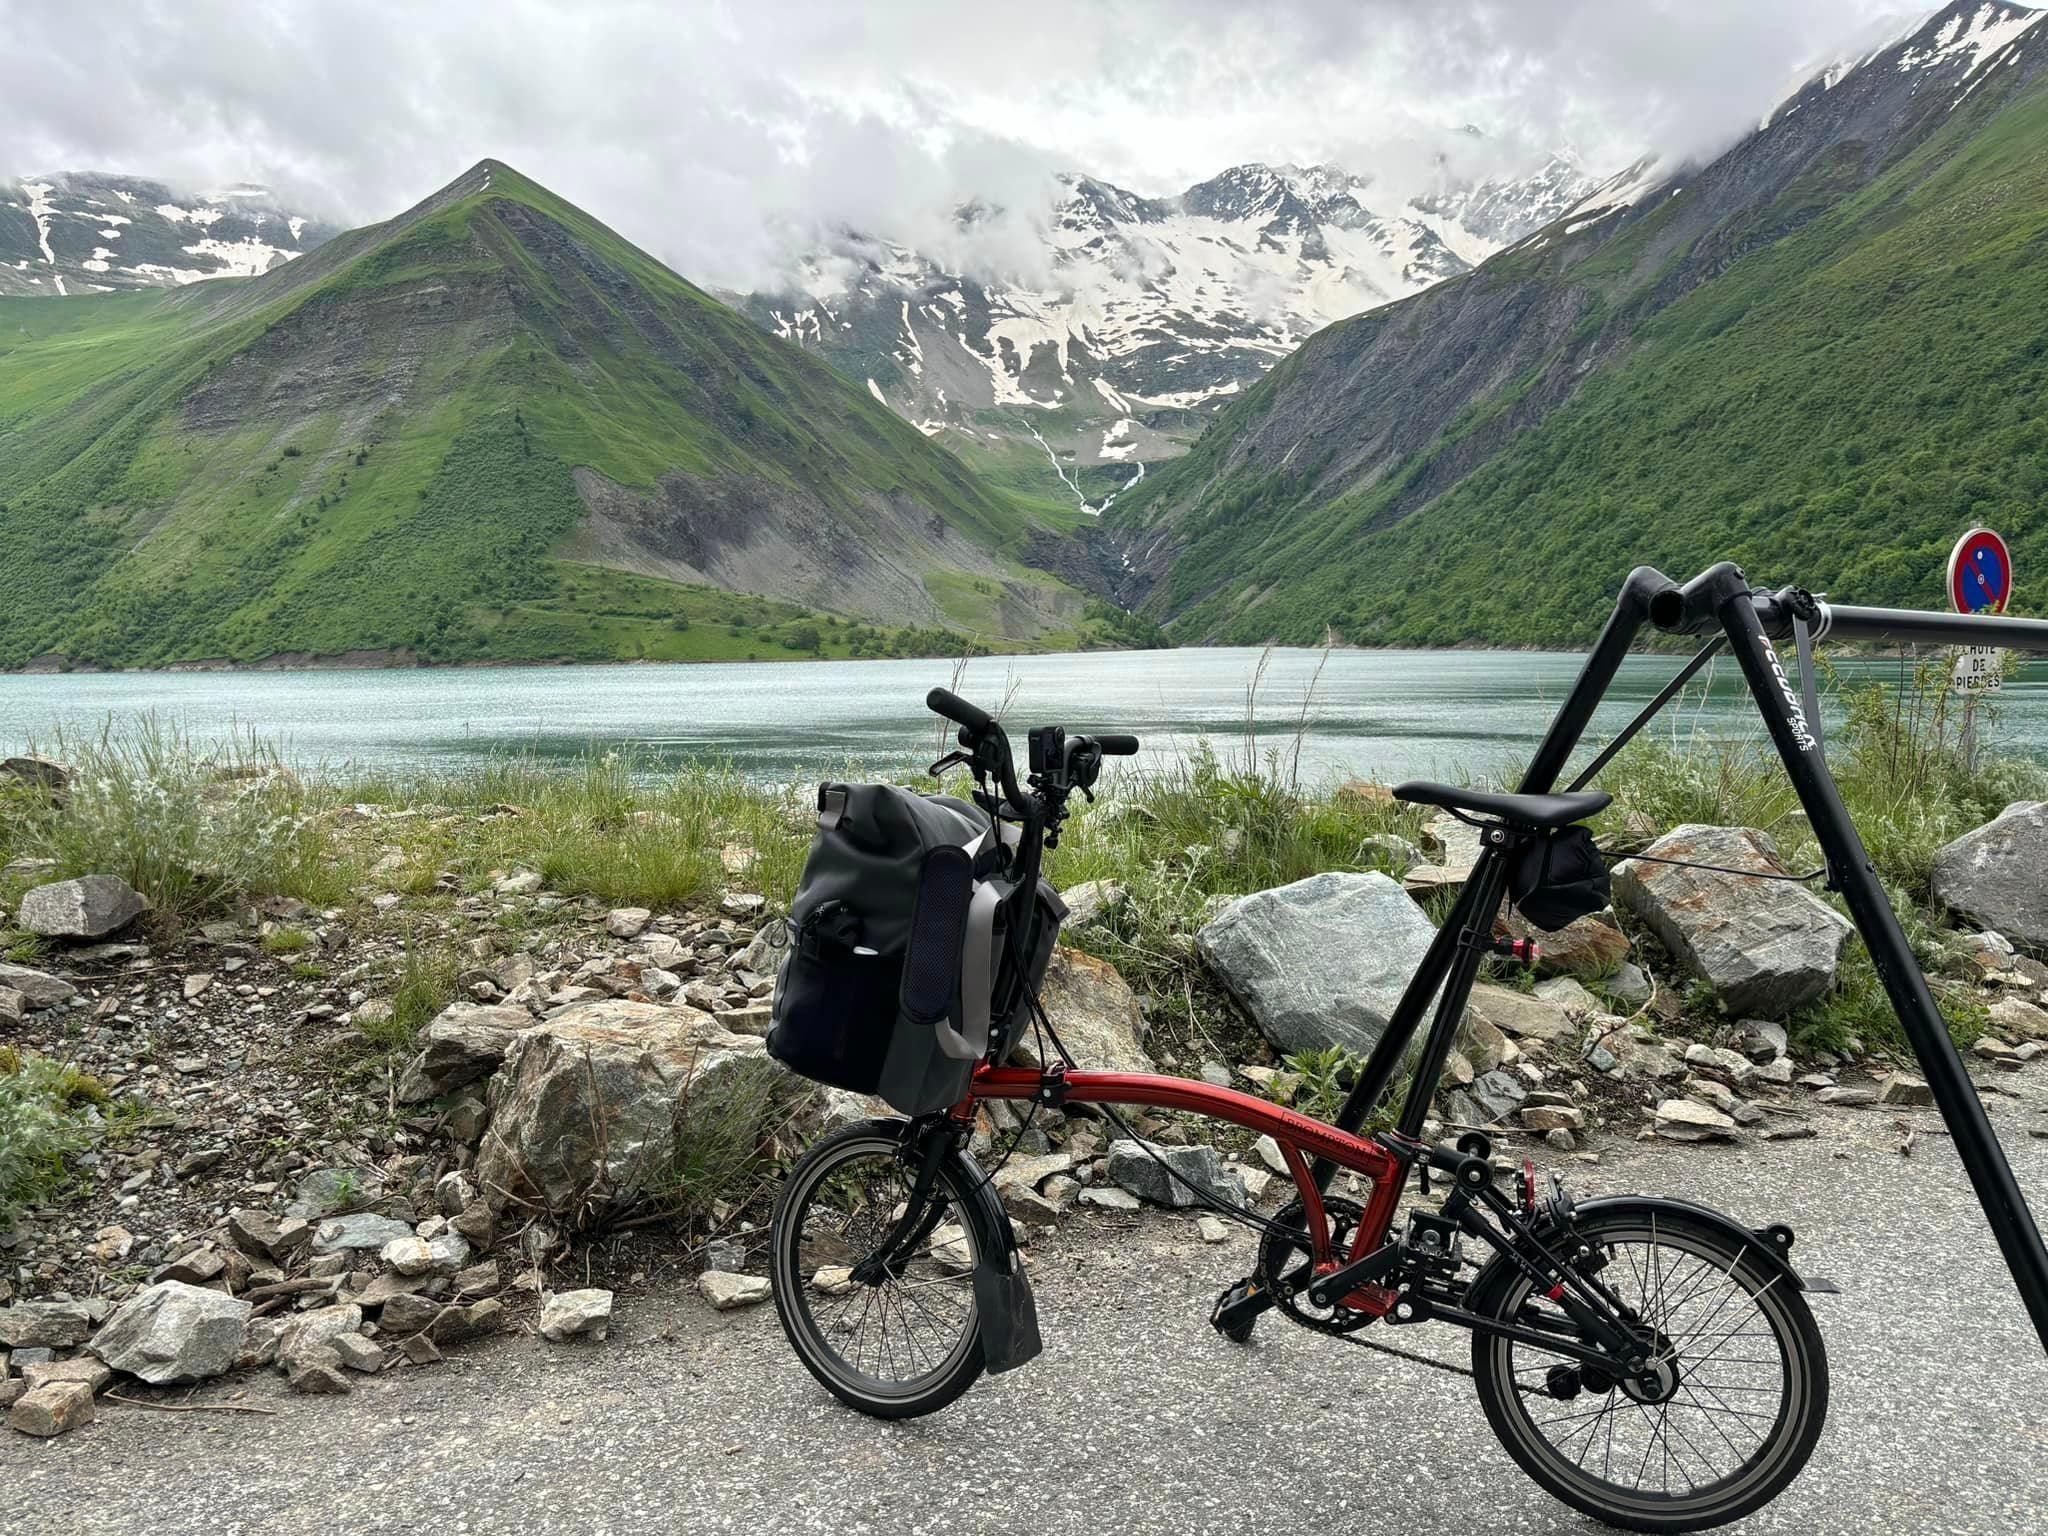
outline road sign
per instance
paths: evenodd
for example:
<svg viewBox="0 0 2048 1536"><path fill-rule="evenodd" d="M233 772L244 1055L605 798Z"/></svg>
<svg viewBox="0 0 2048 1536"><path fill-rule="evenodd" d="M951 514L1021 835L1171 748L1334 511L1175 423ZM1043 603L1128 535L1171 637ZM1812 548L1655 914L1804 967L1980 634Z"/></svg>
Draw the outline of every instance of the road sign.
<svg viewBox="0 0 2048 1536"><path fill-rule="evenodd" d="M2009 549L2000 535L1984 527L1966 533L1953 548L1948 568L1948 591L1953 609L1959 613L2003 614L2011 599L2014 574Z"/></svg>
<svg viewBox="0 0 2048 1536"><path fill-rule="evenodd" d="M2002 687L2002 651L1993 648L1971 647L1958 651L1952 674L1952 688L1955 693L1974 696L1999 691Z"/></svg>

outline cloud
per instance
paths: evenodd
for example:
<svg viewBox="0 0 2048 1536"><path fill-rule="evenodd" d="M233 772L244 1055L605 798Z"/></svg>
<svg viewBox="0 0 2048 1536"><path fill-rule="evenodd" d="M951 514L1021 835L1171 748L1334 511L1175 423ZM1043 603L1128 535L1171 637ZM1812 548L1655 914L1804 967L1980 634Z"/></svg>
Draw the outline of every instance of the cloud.
<svg viewBox="0 0 2048 1536"><path fill-rule="evenodd" d="M1436 174L1443 155L1468 174L1525 168L1557 145L1575 145L1595 167L1622 163L1647 148L1680 155L1714 148L1784 93L1798 71L1894 8L1891 0L1309 0L1265 6L1226 0L1046 0L1027 6L963 6L931 0L773 0L676 6L643 0L482 0L141 4L131 0L0 0L0 175L87 168L147 174L196 188L252 178L348 223L387 217L489 154L514 163L702 282L739 288L764 282L822 229L849 226L934 243L957 238L946 212L972 196L1009 211L982 230L982 260L1025 261L1056 169L1075 167L1156 196L1245 160L1341 161L1401 195Z"/></svg>

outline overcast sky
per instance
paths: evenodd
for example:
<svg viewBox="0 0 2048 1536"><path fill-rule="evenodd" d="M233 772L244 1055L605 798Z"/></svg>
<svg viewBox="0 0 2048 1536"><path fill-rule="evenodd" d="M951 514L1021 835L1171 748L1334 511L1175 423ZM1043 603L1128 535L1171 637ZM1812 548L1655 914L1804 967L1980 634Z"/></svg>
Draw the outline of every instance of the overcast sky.
<svg viewBox="0 0 2048 1536"><path fill-rule="evenodd" d="M1804 67L1843 54L1878 26L1901 31L1915 9L1886 0L1043 0L1025 4L923 0L771 0L670 4L621 0L340 0L230 4L196 0L0 0L0 177L83 168L145 174L198 188L252 179L349 223L388 217L487 155L506 159L704 283L753 286L821 223L917 237L968 195L1023 208L1043 205L1048 172L1071 167L1156 195L1244 161L1335 161L1382 179L1391 209L1450 151L1468 173L1526 168L1566 144L1597 168L1616 168L1646 149L1681 156L1725 143L1786 91Z"/></svg>

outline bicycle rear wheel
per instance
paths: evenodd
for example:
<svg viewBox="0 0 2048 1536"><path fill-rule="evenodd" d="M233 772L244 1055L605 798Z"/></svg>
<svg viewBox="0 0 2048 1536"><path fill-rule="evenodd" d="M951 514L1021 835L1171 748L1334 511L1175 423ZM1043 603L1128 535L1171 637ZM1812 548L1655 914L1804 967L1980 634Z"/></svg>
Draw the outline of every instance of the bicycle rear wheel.
<svg viewBox="0 0 2048 1536"><path fill-rule="evenodd" d="M906 1122L877 1121L849 1128L815 1145L787 1176L772 1230L771 1272L775 1304L786 1335L808 1369L834 1395L867 1415L893 1419L923 1415L944 1407L966 1390L985 1369L972 1276L982 1256L973 1222L966 1218L968 1194L957 1159L943 1162L919 1239L906 1253L863 1282L850 1274L880 1250L906 1208L917 1174Z"/></svg>
<svg viewBox="0 0 2048 1536"><path fill-rule="evenodd" d="M1709 1223L1646 1202L1612 1206L1578 1220L1577 1235L1598 1256L1600 1281L1662 1336L1652 1367L1661 1379L1653 1391L1632 1380L1615 1380L1556 1351L1484 1334L1473 1335L1473 1369L1482 1405L1495 1434L1524 1471L1559 1499L1612 1525L1649 1532L1692 1532L1742 1518L1776 1497L1803 1470L1825 1422L1829 1383L1823 1342L1802 1295L1728 1234ZM1569 1336L1574 1330L1562 1310L1503 1259L1474 1284L1472 1310Z"/></svg>

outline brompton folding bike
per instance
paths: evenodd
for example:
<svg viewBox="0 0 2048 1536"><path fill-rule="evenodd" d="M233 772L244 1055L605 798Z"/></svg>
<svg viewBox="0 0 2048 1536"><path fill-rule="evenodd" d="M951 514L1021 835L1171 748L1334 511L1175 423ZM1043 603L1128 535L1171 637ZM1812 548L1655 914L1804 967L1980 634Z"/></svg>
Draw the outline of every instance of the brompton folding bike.
<svg viewBox="0 0 2048 1536"><path fill-rule="evenodd" d="M1095 1108L1122 1129L1117 1104L1206 1115L1276 1140L1296 1196L1270 1217L1235 1208L1188 1184L1190 1195L1260 1232L1256 1269L1217 1298L1211 1322L1240 1343L1267 1309L1314 1331L1348 1339L1434 1320L1471 1332L1471 1374L1489 1424L1515 1462L1554 1496L1617 1527L1688 1532L1734 1520L1763 1506L1797 1477L1821 1434L1830 1391L1826 1356L1806 1297L1836 1288L1794 1270L1788 1226L1752 1227L1692 1202L1637 1195L1575 1201L1528 1165L1504 1175L1480 1132L1443 1146L1421 1139L1429 1104L1484 956L1530 957L1494 937L1503 897L1527 895L1541 853L1610 803L1586 783L1724 645L1735 657L1926 1075L2036 1327L2048 1345L2048 1254L1822 758L1810 646L1824 636L2048 650L2048 623L1832 606L1797 588L1757 592L1725 562L1682 586L1645 567L1634 573L1515 794L1410 782L1395 795L1479 824L1483 852L1333 1125L1241 1092L1170 1076L1082 1070L1055 1044L1040 1070L1007 1065L1016 1030L997 1028L949 1108L855 1124L817 1143L788 1175L773 1222L772 1282L782 1325L802 1361L835 1396L885 1419L927 1414L953 1401L982 1373L1018 1366L1039 1351L1035 1310L1009 1223L988 1177L966 1152L977 1104L995 1100ZM1003 959L991 976L992 1017L1043 1019L1030 958L1057 913L1037 897L1042 849L1056 842L1071 794L1092 786L1104 756L1136 752L1135 739L1032 731L1028 779L1020 785L1002 726L942 688L927 703L960 727L958 760L973 771L1004 881ZM1669 634L1716 633L1648 707L1561 792L1553 789L1630 644L1646 623ZM1392 1130L1359 1132L1395 1083L1432 998L1435 1012ZM1396 1212L1410 1176L1440 1204ZM1790 681L1771 638L1793 640L1803 686ZM1362 1201L1329 1192L1339 1169L1364 1182Z"/></svg>

